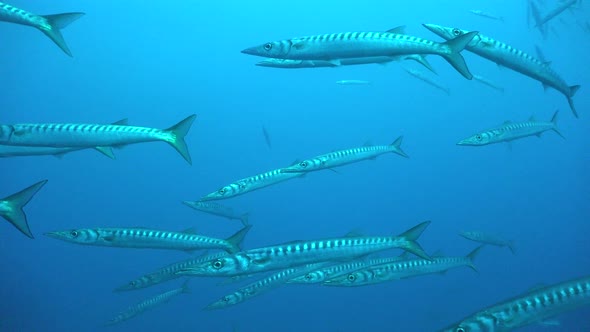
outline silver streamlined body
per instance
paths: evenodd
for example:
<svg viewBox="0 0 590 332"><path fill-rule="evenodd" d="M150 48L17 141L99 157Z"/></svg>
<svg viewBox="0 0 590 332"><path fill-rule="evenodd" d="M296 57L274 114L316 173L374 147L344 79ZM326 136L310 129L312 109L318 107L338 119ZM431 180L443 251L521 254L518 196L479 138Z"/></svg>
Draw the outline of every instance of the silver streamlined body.
<svg viewBox="0 0 590 332"><path fill-rule="evenodd" d="M482 57L534 79L542 83L543 87L551 87L562 93L567 99L570 107L575 117L579 117L573 103L573 98L580 87L579 85L570 86L547 64L521 50L516 49L504 43L478 33L467 45L466 49ZM423 24L426 28L445 39L449 40L472 32L460 29L431 24Z"/></svg>
<svg viewBox="0 0 590 332"><path fill-rule="evenodd" d="M149 310L168 302L179 295L187 293L191 293L188 287L188 281L186 281L181 288L174 289L160 294L140 302L130 307L126 310L120 313L112 319L105 323L106 326L114 325L130 319L139 315Z"/></svg>
<svg viewBox="0 0 590 332"><path fill-rule="evenodd" d="M477 312L442 330L442 332L508 332L533 324L537 324L556 316L590 304L590 275L580 278L533 290L523 295L515 297Z"/></svg>
<svg viewBox="0 0 590 332"><path fill-rule="evenodd" d="M24 207L42 187L46 184L48 180L42 180L16 193L4 198L0 199L0 217L4 218L25 235L30 238L34 238L30 229L26 215L23 210Z"/></svg>
<svg viewBox="0 0 590 332"><path fill-rule="evenodd" d="M240 251L239 245L251 226L246 226L227 239L218 239L195 234L191 229L184 232L177 232L158 230L143 228L102 228L80 229L50 232L45 234L50 237L64 241L84 245L129 248L166 249L188 251L206 249L220 249L232 253Z"/></svg>
<svg viewBox="0 0 590 332"><path fill-rule="evenodd" d="M450 95L450 89L434 79L428 76L423 72L418 70L403 67L403 68L407 73L420 80L444 92L448 95Z"/></svg>
<svg viewBox="0 0 590 332"><path fill-rule="evenodd" d="M71 23L78 19L85 14L80 12L49 15L37 15L10 5L5 3L0 2L0 21L9 22L29 26L36 28L42 32L48 37L69 56L73 56L61 34L60 30L66 27Z"/></svg>
<svg viewBox="0 0 590 332"><path fill-rule="evenodd" d="M240 220L244 226L248 225L248 213L236 214L233 209L214 202L192 201L183 201L183 204L192 208L196 210L219 216L224 217L231 220Z"/></svg>
<svg viewBox="0 0 590 332"><path fill-rule="evenodd" d="M433 257L429 260L421 259L413 259L396 262L380 264L366 267L347 274L335 277L324 282L323 285L329 286L350 287L355 287L376 284L399 279L408 278L437 273L443 273L451 269L466 266L476 271L473 261L483 246L479 246L466 256L450 257Z"/></svg>
<svg viewBox="0 0 590 332"><path fill-rule="evenodd" d="M469 10L469 12L475 15L486 18L499 21L504 21L504 18L485 11L473 9L474 10Z"/></svg>
<svg viewBox="0 0 590 332"><path fill-rule="evenodd" d="M363 80L349 79L347 80L340 80L336 81L336 84L341 85L371 85L371 82L369 81Z"/></svg>
<svg viewBox="0 0 590 332"><path fill-rule="evenodd" d="M535 27L541 29L543 25L544 25L551 20L566 10L574 5L579 0L566 0L559 4L554 8L548 12L544 15L538 18L535 23L536 23Z"/></svg>
<svg viewBox="0 0 590 332"><path fill-rule="evenodd" d="M475 75L474 73L473 78L474 80L479 82L493 89L503 93L504 92L504 88L500 86L486 78L479 75Z"/></svg>
<svg viewBox="0 0 590 332"><path fill-rule="evenodd" d="M397 236L367 237L348 237L306 241L295 241L284 244L248 250L207 262L179 272L179 274L201 276L231 276L248 274L288 268L308 264L338 260L352 259L385 250L397 248L410 252L426 259L430 258L416 241L430 223L426 221Z"/></svg>
<svg viewBox="0 0 590 332"><path fill-rule="evenodd" d="M282 173L303 172L317 171L319 170L328 169L365 160L374 159L383 154L388 153L394 153L407 158L409 156L400 148L403 140L403 136L399 136L391 145L379 145L377 146L369 145L361 147L336 151L299 162L289 167L282 169Z"/></svg>
<svg viewBox="0 0 590 332"><path fill-rule="evenodd" d="M504 142L509 142L518 139L530 136L540 136L544 131L552 130L563 138L557 126L558 111L556 111L549 122L542 122L536 121L533 116L527 122L513 122L507 121L501 126L477 133L458 142L457 145L474 146L479 146Z"/></svg>
<svg viewBox="0 0 590 332"><path fill-rule="evenodd" d="M336 66L341 66L341 59L350 58L393 56L416 54L433 54L441 56L448 62L462 75L468 79L473 78L463 58L460 53L477 33L477 31L443 43L439 43L404 34L388 32L347 32L301 37L271 42L245 49L241 53L271 58L302 60L319 60L330 61Z"/></svg>
<svg viewBox="0 0 590 332"><path fill-rule="evenodd" d="M66 154L73 152L78 151L85 149L86 148L65 148L43 147L18 146L4 145L0 145L0 158L10 157L51 155L60 158ZM111 159L115 159L113 152L111 147L95 147L94 149L104 155Z"/></svg>
<svg viewBox="0 0 590 332"><path fill-rule="evenodd" d="M277 169L238 180L200 198L200 201L220 200L238 196L250 192L282 182L299 177L304 176L305 172L295 173L296 172L290 173L282 172L282 169Z"/></svg>
<svg viewBox="0 0 590 332"><path fill-rule="evenodd" d="M508 247L513 254L515 254L515 250L513 241L508 240L500 236L478 231L463 231L458 234L466 239L481 243L486 244L502 247Z"/></svg>
<svg viewBox="0 0 590 332"><path fill-rule="evenodd" d="M127 283L118 287L113 291L117 292L128 291L141 289L156 285L171 280L182 277L176 273L176 272L204 262L219 258L227 255L227 252L218 252L213 254L205 254L196 258L191 258L168 265L130 281Z"/></svg>
<svg viewBox="0 0 590 332"><path fill-rule="evenodd" d="M33 124L26 124L0 125L0 144L4 145L67 148L93 148L99 146L119 146L137 143L155 141L163 141L175 148L188 163L193 164L184 139L197 115L191 115L170 128L164 130L153 128L131 126L119 124Z"/></svg>

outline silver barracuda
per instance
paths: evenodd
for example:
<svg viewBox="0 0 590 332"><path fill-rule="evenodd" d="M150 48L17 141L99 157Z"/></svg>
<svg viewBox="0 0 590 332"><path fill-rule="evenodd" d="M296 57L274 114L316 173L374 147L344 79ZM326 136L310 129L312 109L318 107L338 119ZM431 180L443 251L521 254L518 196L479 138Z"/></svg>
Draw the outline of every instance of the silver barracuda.
<svg viewBox="0 0 590 332"><path fill-rule="evenodd" d="M61 34L60 30L66 27L71 23L85 14L79 12L71 13L66 13L50 15L37 15L10 5L5 3L0 2L0 21L9 22L29 26L36 28L42 32L48 37L69 56L73 56Z"/></svg>
<svg viewBox="0 0 590 332"><path fill-rule="evenodd" d="M371 83L370 81L362 80L356 80L352 79L354 80L340 80L336 81L336 84L341 85L371 85Z"/></svg>
<svg viewBox="0 0 590 332"><path fill-rule="evenodd" d="M504 21L504 18L493 14L491 13L480 10L476 10L474 9L468 11L473 14L481 17L488 18L494 20L500 21Z"/></svg>
<svg viewBox="0 0 590 332"><path fill-rule="evenodd" d="M188 286L188 281L186 281L181 288L174 289L155 296L147 299L136 304L130 307L124 311L120 313L112 319L105 323L105 326L109 326L117 324L130 319L139 315L149 310L168 302L172 299L181 294L190 293Z"/></svg>
<svg viewBox="0 0 590 332"><path fill-rule="evenodd" d="M544 15L538 18L535 23L536 23L535 27L540 28L545 24L578 2L578 0L567 0L560 3L554 8L548 12Z"/></svg>
<svg viewBox="0 0 590 332"><path fill-rule="evenodd" d="M581 278L563 282L551 286L535 289L525 294L510 299L479 311L444 329L440 332L503 332L512 331L533 324L538 324L563 313L575 310L590 303L590 275Z"/></svg>
<svg viewBox="0 0 590 332"><path fill-rule="evenodd" d="M474 80L479 82L498 91L503 93L504 92L504 88L500 86L486 78L479 75L475 75L474 73L473 78Z"/></svg>
<svg viewBox="0 0 590 332"><path fill-rule="evenodd" d="M240 251L239 245L251 226L246 226L227 239L220 239L208 237L196 234L191 230L183 232L177 232L157 230L144 228L107 228L77 229L51 232L44 234L50 237L68 242L84 245L129 248L138 248L161 249L177 250L188 251L206 249L221 249L231 253Z"/></svg>
<svg viewBox="0 0 590 332"><path fill-rule="evenodd" d="M391 145L367 146L336 151L318 156L307 160L302 161L291 166L282 169L283 173L319 171L317 170L330 169L335 167L370 159L374 159L380 155L383 154L392 152L401 156L408 158L408 155L400 147L404 136L400 136Z"/></svg>
<svg viewBox="0 0 590 332"><path fill-rule="evenodd" d="M4 218L25 235L30 238L34 238L28 224L26 215L23 210L23 208L32 198L47 182L47 180L42 180L16 193L4 198L0 199L0 217Z"/></svg>
<svg viewBox="0 0 590 332"><path fill-rule="evenodd" d="M51 155L60 158L64 155L72 152L79 151L86 148L65 148L43 147L17 146L4 145L0 145L0 158L10 157L29 156L34 156ZM108 147L95 147L94 149L99 152L111 159L115 159L112 148Z"/></svg>
<svg viewBox="0 0 590 332"><path fill-rule="evenodd" d="M340 66L342 59L349 58L392 56L419 54L433 54L441 56L448 62L462 75L468 79L473 78L463 58L460 53L478 32L473 32L443 43L439 43L417 37L404 34L388 32L346 32L302 37L264 43L264 44L242 50L244 54L273 58L299 60L323 60L332 62L336 66Z"/></svg>
<svg viewBox="0 0 590 332"><path fill-rule="evenodd" d="M481 243L486 244L502 247L508 247L513 254L515 254L514 244L513 241L508 240L501 237L497 235L476 231L463 231L459 233L459 235L469 240Z"/></svg>
<svg viewBox="0 0 590 332"><path fill-rule="evenodd" d="M573 103L573 97L580 87L579 85L569 86L550 66L536 58L520 50L514 48L502 42L483 35L479 33L467 44L466 49L482 57L534 79L542 83L544 87L551 87L562 93L567 99L570 107L575 116L578 117L577 112ZM423 24L426 28L445 39L449 40L453 38L471 33L467 30L431 24Z"/></svg>
<svg viewBox="0 0 590 332"><path fill-rule="evenodd" d="M282 172L282 169L277 169L238 180L200 198L200 201L220 200L238 196L250 192L272 185L305 175L305 172L295 173L288 173Z"/></svg>
<svg viewBox="0 0 590 332"><path fill-rule="evenodd" d="M222 298L208 305L205 309L208 310L221 309L241 303L254 297L265 293L284 285L291 278L295 278L311 270L315 270L325 264L322 263L316 263L302 266L292 267L270 275L247 285L239 289L233 293L222 297Z"/></svg>
<svg viewBox="0 0 590 332"><path fill-rule="evenodd" d="M409 74L438 89L444 92L448 95L450 95L450 89L434 79L426 75L424 72L409 68L402 68Z"/></svg>
<svg viewBox="0 0 590 332"><path fill-rule="evenodd" d="M26 124L0 125L0 144L6 145L25 146L79 148L93 148L97 146L118 146L151 141L164 141L176 149L189 164L193 164L184 139L197 115L192 115L169 128L164 130L160 129L116 124L40 124Z"/></svg>
<svg viewBox="0 0 590 332"><path fill-rule="evenodd" d="M205 254L196 258L191 258L168 265L150 273L144 275L116 288L114 291L117 292L128 291L141 289L156 285L171 280L181 277L176 272L198 264L222 257L228 254L225 252L219 252L212 254Z"/></svg>
<svg viewBox="0 0 590 332"><path fill-rule="evenodd" d="M355 287L376 284L396 280L437 273L442 273L450 269L466 266L477 271L472 262L483 246L480 246L464 257L434 257L430 260L418 259L401 261L370 266L325 281L323 285L329 286L350 287Z"/></svg>
<svg viewBox="0 0 590 332"><path fill-rule="evenodd" d="M236 214L233 209L214 202L192 201L183 201L183 205L184 204L196 210L219 216L227 218L231 220L240 220L243 225L248 225L248 219L249 215L248 213Z"/></svg>
<svg viewBox="0 0 590 332"><path fill-rule="evenodd" d="M295 241L284 244L248 250L207 262L179 272L178 273L183 275L206 276L233 276L288 268L308 264L338 260L351 259L389 249L397 248L410 252L426 259L430 258L416 241L431 221L426 221L397 236L369 237L348 237L306 241Z"/></svg>
<svg viewBox="0 0 590 332"><path fill-rule="evenodd" d="M506 142L530 136L540 136L544 131L552 130L563 138L557 126L557 119L558 113L556 110L550 122L537 122L533 116L527 122L513 122L507 121L501 126L477 133L469 137L458 142L457 145L476 146L486 145L496 143Z"/></svg>

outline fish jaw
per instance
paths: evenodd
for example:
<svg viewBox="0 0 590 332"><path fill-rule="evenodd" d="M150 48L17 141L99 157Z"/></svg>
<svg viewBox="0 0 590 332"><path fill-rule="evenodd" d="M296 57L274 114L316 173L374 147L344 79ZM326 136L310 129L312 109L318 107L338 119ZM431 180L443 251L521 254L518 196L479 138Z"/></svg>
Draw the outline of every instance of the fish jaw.
<svg viewBox="0 0 590 332"><path fill-rule="evenodd" d="M86 233L75 229L71 230L61 231L56 231L44 233L46 236L68 242L79 243L90 243L95 242L90 240L84 235Z"/></svg>
<svg viewBox="0 0 590 332"><path fill-rule="evenodd" d="M448 27L443 26L434 24L422 24L424 27L437 35L447 40L452 39L458 36L469 33L471 31L456 28ZM470 45L473 41L469 43Z"/></svg>
<svg viewBox="0 0 590 332"><path fill-rule="evenodd" d="M239 301L236 295L234 294L230 294L232 295L227 295L216 301L212 303L211 303L204 308L204 310L213 310L225 308L225 307L237 304Z"/></svg>
<svg viewBox="0 0 590 332"><path fill-rule="evenodd" d="M455 144L462 146L479 146L486 145L491 143L490 137L487 135L480 133L473 135L458 142Z"/></svg>
<svg viewBox="0 0 590 332"><path fill-rule="evenodd" d="M251 55L272 58L282 58L286 54L282 50L282 44L279 42L268 42L263 44L248 48L241 51L241 53Z"/></svg>

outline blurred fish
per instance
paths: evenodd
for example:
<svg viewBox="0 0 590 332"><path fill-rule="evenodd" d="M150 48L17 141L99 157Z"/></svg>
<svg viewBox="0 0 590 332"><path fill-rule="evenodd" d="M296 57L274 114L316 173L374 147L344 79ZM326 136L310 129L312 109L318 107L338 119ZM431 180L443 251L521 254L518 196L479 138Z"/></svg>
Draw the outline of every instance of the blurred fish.
<svg viewBox="0 0 590 332"><path fill-rule="evenodd" d="M0 158L5 157L32 156L51 155L60 158L69 153L86 149L84 148L65 148L43 147L17 146L4 145L0 145ZM112 159L115 159L112 149L109 147L94 147L95 150Z"/></svg>
<svg viewBox="0 0 590 332"><path fill-rule="evenodd" d="M118 315L104 324L107 326L109 326L117 324L132 318L141 314L148 310L149 310L168 302L173 298L181 294L190 293L188 286L188 279L182 286L181 288L174 289L147 299L136 304L130 307L126 310L118 314Z"/></svg>
<svg viewBox="0 0 590 332"><path fill-rule="evenodd" d="M474 80L475 80L496 90L502 92L504 92L504 88L489 80L479 75L475 75L475 73L473 76Z"/></svg>
<svg viewBox="0 0 590 332"><path fill-rule="evenodd" d="M533 290L527 293L510 299L479 311L440 331L443 332L480 332L494 331L499 332L515 330L528 325L540 323L558 315L577 309L590 303L590 276L584 277Z"/></svg>
<svg viewBox="0 0 590 332"><path fill-rule="evenodd" d="M196 210L219 216L227 218L231 220L240 220L245 226L248 225L248 219L249 213L236 214L233 209L214 202L190 201L183 201L183 205L184 204Z"/></svg>
<svg viewBox="0 0 590 332"><path fill-rule="evenodd" d="M0 199L0 216L4 218L24 234L30 238L34 238L28 224L26 215L23 210L23 208L42 187L46 184L48 180L43 180L16 193L4 198Z"/></svg>
<svg viewBox="0 0 590 332"><path fill-rule="evenodd" d="M548 66L539 60L524 52L516 49L506 44L480 34L478 34L466 47L466 49L480 56L532 78L541 82L544 88L551 87L562 93L567 99L570 107L575 116L578 117L573 102L573 97L580 87L580 85L568 86L564 80ZM431 24L422 24L428 29L438 35L446 39L467 34L469 31L456 28L447 27Z"/></svg>
<svg viewBox="0 0 590 332"><path fill-rule="evenodd" d="M415 54L435 54L441 56L448 62L462 75L468 79L472 78L464 59L460 53L478 32L462 35L457 38L443 43L439 43L408 35L388 32L346 32L303 37L271 42L242 50L242 53L270 58L301 60L323 60L332 62L336 66L341 66L341 59L352 58L406 55Z"/></svg>
<svg viewBox="0 0 590 332"><path fill-rule="evenodd" d="M272 149L272 146L270 136L264 125L262 128L263 135L265 139L265 141L269 149Z"/></svg>
<svg viewBox="0 0 590 332"><path fill-rule="evenodd" d="M541 48L537 45L535 45L535 49L537 57L541 62L547 65L550 65L550 63L546 58Z"/></svg>
<svg viewBox="0 0 590 332"><path fill-rule="evenodd" d="M541 33L543 38L546 39L548 35L548 32L547 25L541 24L540 23L542 19L540 11L537 6L534 2L531 2L531 15L533 18L535 22L535 27L537 27Z"/></svg>
<svg viewBox="0 0 590 332"><path fill-rule="evenodd" d="M467 239L481 243L486 244L502 247L508 247L514 255L515 254L514 243L511 241L502 238L498 236L487 233L474 231L464 231L459 233L461 236Z"/></svg>
<svg viewBox="0 0 590 332"><path fill-rule="evenodd" d="M116 124L103 125L97 124L24 124L0 125L0 144L19 146L57 147L76 148L94 148L98 146L119 146L137 143L155 141L164 141L176 149L189 164L193 164L184 139L197 115L192 115L169 128L164 130L152 128L131 126Z"/></svg>
<svg viewBox="0 0 590 332"><path fill-rule="evenodd" d="M516 123L508 121L499 127L494 128L478 133L458 142L457 145L476 146L505 142L509 142L513 140L535 135L539 138L544 131L552 130L563 138L557 126L557 121L558 111L556 111L553 116L550 122L542 122L536 121L534 117L529 118L529 120L525 122L520 122Z"/></svg>
<svg viewBox="0 0 590 332"><path fill-rule="evenodd" d="M206 262L178 272L177 274L195 276L231 276L248 274L288 268L314 263L352 259L385 250L396 248L404 250L426 259L430 258L416 241L430 223L430 221L426 221L397 236L366 237L350 237L305 241L293 241L288 243L267 247L252 249Z"/></svg>
<svg viewBox="0 0 590 332"><path fill-rule="evenodd" d="M190 252L194 250L207 249L220 249L231 253L240 251L239 245L251 226L246 226L227 239L218 239L195 234L191 229L184 232L175 232L149 229L145 228L108 228L78 229L63 231L58 231L45 233L47 236L64 241L84 245L129 248L140 248L159 249L180 250Z"/></svg>
<svg viewBox="0 0 590 332"><path fill-rule="evenodd" d="M495 20L500 21L504 21L504 18L490 13L485 11L472 9L468 11L473 14L478 16Z"/></svg>
<svg viewBox="0 0 590 332"><path fill-rule="evenodd" d="M37 15L15 7L5 3L0 2L0 21L9 22L33 27L38 29L48 37L69 56L73 56L61 34L60 30L66 27L71 23L78 19L85 14L80 12L70 13L65 13L50 15Z"/></svg>
<svg viewBox="0 0 590 332"><path fill-rule="evenodd" d="M336 151L318 156L298 163L282 169L282 173L305 172L316 171L326 169L331 169L340 166L365 160L377 158L379 155L392 152L401 156L408 158L408 156L400 147L404 136L400 136L391 145L371 146L364 146L362 147Z"/></svg>
<svg viewBox="0 0 590 332"><path fill-rule="evenodd" d="M536 23L535 27L539 28L569 8L575 4L578 0L568 0L561 3L558 3L558 5L536 21Z"/></svg>
<svg viewBox="0 0 590 332"><path fill-rule="evenodd" d="M427 76L424 72L409 68L407 68L403 67L404 70L411 75L417 78L438 89L444 92L448 95L450 95L450 91L448 87L443 86L442 84Z"/></svg>
<svg viewBox="0 0 590 332"><path fill-rule="evenodd" d="M370 81L362 80L340 80L336 81L336 84L343 85L370 85L371 83Z"/></svg>

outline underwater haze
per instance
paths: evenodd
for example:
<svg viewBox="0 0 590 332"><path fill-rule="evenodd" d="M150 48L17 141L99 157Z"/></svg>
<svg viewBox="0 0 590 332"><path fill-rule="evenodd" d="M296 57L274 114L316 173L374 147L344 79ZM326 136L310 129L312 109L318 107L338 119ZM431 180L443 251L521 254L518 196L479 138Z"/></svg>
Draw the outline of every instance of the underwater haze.
<svg viewBox="0 0 590 332"><path fill-rule="evenodd" d="M585 1L556 18L546 39L527 20L527 0L433 1L137 1L36 1L12 0L9 4L41 15L79 11L87 14L61 31L74 57L68 57L43 34L30 27L2 22L0 123L111 123L127 117L130 125L167 128L193 113L198 115L186 138L193 166L163 141L115 148L116 161L89 149L58 158L51 156L0 158L0 197L5 197L45 178L48 182L24 209L35 240L25 237L7 222L0 223L0 331L417 331L437 331L479 310L542 285L552 284L590 274L590 106L590 68L587 57L590 49L590 33L579 25L590 20L590 5ZM460 231L481 230L515 241L515 255L506 248L486 246L475 261L478 274L468 268L369 286L345 288L290 284L223 310L203 311L208 304L248 283L217 285L222 279L193 277L189 283L190 292L139 316L109 328L102 325L121 311L145 299L181 286L185 278L130 292L112 292L116 287L165 265L200 254L169 250L113 248L75 245L44 236L49 231L98 227L142 227L176 231L193 228L200 234L225 239L243 227L240 222L198 212L183 205L182 201L195 200L236 180L278 168L331 151L371 144L387 145L401 135L408 160L392 153L329 171L317 172L218 203L249 213L251 228L242 246L247 249L294 241L342 236L354 230L370 235L396 235L423 221L433 221L419 241L428 253L463 256L479 245L458 235ZM427 56L438 76L411 61L330 68L285 69L254 66L264 58L239 53L245 48L293 37L352 31L383 31L405 24L407 34L439 42L443 39L422 27L424 22L478 31L534 55L537 44L555 71L571 85L582 85L574 100L580 118L574 117L564 96L551 88L545 91L539 82L466 51L462 52L472 74L482 75L504 88L504 93L463 77L438 55ZM559 110L558 126L565 140L552 131L507 143L473 147L455 145L459 140L507 121L524 122L533 114L538 121L548 121ZM590 308L586 307L557 317L560 326L530 325L521 331L590 331ZM407 74L403 68L420 69L450 89L449 95ZM471 14L471 8L502 15L504 22ZM368 85L338 85L338 80L367 80ZM270 148L265 141L264 127L273 143Z"/></svg>

